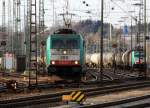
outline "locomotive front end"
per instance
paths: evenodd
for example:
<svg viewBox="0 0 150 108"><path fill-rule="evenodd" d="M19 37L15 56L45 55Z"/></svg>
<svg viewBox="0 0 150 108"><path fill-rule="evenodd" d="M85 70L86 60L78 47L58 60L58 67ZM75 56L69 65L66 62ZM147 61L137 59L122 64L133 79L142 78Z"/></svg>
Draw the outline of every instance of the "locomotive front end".
<svg viewBox="0 0 150 108"><path fill-rule="evenodd" d="M72 78L79 79L81 78L83 63L84 54L83 45L83 41L82 37L78 34L68 34L64 33L66 34L54 34L49 37L49 41L46 43L49 43L49 45L47 45L47 55L48 73L51 75L56 75L62 78L66 78L68 77L72 79Z"/></svg>

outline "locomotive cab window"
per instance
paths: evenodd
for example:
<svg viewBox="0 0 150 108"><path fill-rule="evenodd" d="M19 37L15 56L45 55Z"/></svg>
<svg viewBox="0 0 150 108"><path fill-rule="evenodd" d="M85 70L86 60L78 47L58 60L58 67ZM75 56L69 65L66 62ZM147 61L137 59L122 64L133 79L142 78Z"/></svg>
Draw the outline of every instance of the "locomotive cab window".
<svg viewBox="0 0 150 108"><path fill-rule="evenodd" d="M76 39L53 39L52 42L52 48L56 49L60 48L58 49L78 49L79 47L79 41Z"/></svg>
<svg viewBox="0 0 150 108"><path fill-rule="evenodd" d="M79 48L78 40L76 39L70 39L66 40L67 49L68 48L75 49Z"/></svg>
<svg viewBox="0 0 150 108"><path fill-rule="evenodd" d="M144 55L144 53L142 52L135 52L135 57L140 57L138 56L143 57Z"/></svg>
<svg viewBox="0 0 150 108"><path fill-rule="evenodd" d="M52 48L56 49L61 48L65 47L64 46L64 44L62 40L58 39L53 39L52 42Z"/></svg>

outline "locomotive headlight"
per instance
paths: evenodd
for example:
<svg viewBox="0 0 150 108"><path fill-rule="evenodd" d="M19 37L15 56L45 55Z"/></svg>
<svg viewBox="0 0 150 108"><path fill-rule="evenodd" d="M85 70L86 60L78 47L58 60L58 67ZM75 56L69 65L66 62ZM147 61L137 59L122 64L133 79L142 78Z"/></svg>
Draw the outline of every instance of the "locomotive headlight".
<svg viewBox="0 0 150 108"><path fill-rule="evenodd" d="M55 63L55 61L52 61L53 66Z"/></svg>
<svg viewBox="0 0 150 108"><path fill-rule="evenodd" d="M75 64L78 64L78 61L75 61Z"/></svg>
<svg viewBox="0 0 150 108"><path fill-rule="evenodd" d="M64 51L63 50L63 54L66 54L68 52Z"/></svg>

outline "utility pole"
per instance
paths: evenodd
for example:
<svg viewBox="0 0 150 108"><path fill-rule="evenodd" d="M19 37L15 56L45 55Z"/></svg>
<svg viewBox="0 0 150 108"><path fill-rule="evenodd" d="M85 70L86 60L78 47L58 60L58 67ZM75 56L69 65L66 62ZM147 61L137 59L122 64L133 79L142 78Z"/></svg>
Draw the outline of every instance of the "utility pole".
<svg viewBox="0 0 150 108"><path fill-rule="evenodd" d="M109 30L110 30L109 33L110 37L109 35L109 42L112 42L112 24L110 22L109 27L110 25Z"/></svg>
<svg viewBox="0 0 150 108"><path fill-rule="evenodd" d="M44 48L44 42L43 44L44 40L44 0L39 0L39 30L38 31L39 37L38 41L39 39L38 44L38 48L42 50L40 51L39 49L39 51L41 55L40 54L41 57L41 61L42 69L43 73L45 71L45 67L44 64L45 66L44 62L45 64L44 58L44 54L45 56L44 51L45 53ZM40 71L40 68L39 69Z"/></svg>
<svg viewBox="0 0 150 108"><path fill-rule="evenodd" d="M135 20L135 28L137 24L137 18L132 16L132 13L136 11L129 11L130 14L131 12L131 33L130 31L131 35L131 44L130 42L131 46L130 44L131 51L131 55L132 54L133 48L133 20ZM130 61L131 65L131 72L132 70L132 56L131 57L131 63ZM137 31L137 30L136 29L136 31Z"/></svg>
<svg viewBox="0 0 150 108"><path fill-rule="evenodd" d="M30 39L29 41L30 37L30 2L32 1L28 0L27 0L26 4L27 2L26 6L27 4L26 11L27 9L27 13L26 17L27 15L26 20L26 24L25 22L26 26L25 24L25 32L26 30L25 34L26 33L25 39L26 49L25 47L26 51L26 62L27 70L29 70L30 66L29 68L30 62L29 64L30 58L29 59L30 51ZM30 74L29 75L30 77Z"/></svg>
<svg viewBox="0 0 150 108"><path fill-rule="evenodd" d="M133 31L132 28L133 30L132 25L132 15L131 17L131 54L132 54L133 48L132 47L132 43L133 39L132 38L133 36L132 33L133 35ZM132 56L131 57L131 72L132 70Z"/></svg>
<svg viewBox="0 0 150 108"><path fill-rule="evenodd" d="M3 31L5 35L6 28L5 23L5 0L3 0L2 11L2 33ZM6 38L4 35L3 38Z"/></svg>
<svg viewBox="0 0 150 108"><path fill-rule="evenodd" d="M53 27L55 23L55 4L54 0L52 0L53 8Z"/></svg>
<svg viewBox="0 0 150 108"><path fill-rule="evenodd" d="M147 74L146 70L147 72L147 68L146 55L146 40L147 30L147 26L146 22L147 24L146 19L146 0L144 0L144 60L145 64L144 62L145 66L145 78Z"/></svg>
<svg viewBox="0 0 150 108"><path fill-rule="evenodd" d="M24 28L24 32L23 32L23 53L24 53L24 55L27 55L27 53L26 53L26 34L27 34L26 32L28 32L28 31L26 31L26 26L28 23L27 23L27 16L26 16L27 15L26 12L27 12L27 9L26 9L26 3L27 1L24 1L24 19L23 20L24 22L23 22L23 25L24 27L23 28ZM26 56L27 59L27 56ZM26 60L25 60L26 61ZM27 62L26 63L27 63Z"/></svg>
<svg viewBox="0 0 150 108"><path fill-rule="evenodd" d="M105 1L101 0L101 36L100 43L101 47L100 58L100 81L103 82L103 6L104 2Z"/></svg>
<svg viewBox="0 0 150 108"><path fill-rule="evenodd" d="M13 0L13 24L12 28L13 26L12 31L13 31L12 34L11 43L12 41L12 48L11 49L14 56L12 56L15 57L15 51L16 45L15 41L16 35L16 23L15 25L16 19L16 9L15 11L16 7L15 8L16 4L15 6L15 0ZM12 63L13 61L13 67L15 67L15 65L14 58L13 58Z"/></svg>
<svg viewBox="0 0 150 108"><path fill-rule="evenodd" d="M6 17L5 13L5 9L6 3L5 5L5 0L3 0L2 11L2 30L3 34L1 44L3 46L2 49L3 55L5 58L3 62L4 64L4 69L6 69L6 55L5 57L6 51L6 39L7 41L6 36L6 32L5 19L5 15Z"/></svg>
<svg viewBox="0 0 150 108"><path fill-rule="evenodd" d="M15 11L14 9L15 13L15 26L16 40L16 44L15 48L16 54L17 56L22 54L22 44L21 31L21 20L20 9L21 1L19 0L14 0L14 4L15 6L14 7Z"/></svg>
<svg viewBox="0 0 150 108"><path fill-rule="evenodd" d="M141 7L142 3L141 5L141 0L140 1L140 3L133 4L133 5L138 6L139 6L139 12L138 16L136 18L132 17L135 21L136 23L136 33L137 31L136 36L136 41L135 46L140 45L140 41L139 43L140 37L140 27L141 23L140 25L141 21ZM138 17L139 15L139 20L138 22Z"/></svg>
<svg viewBox="0 0 150 108"><path fill-rule="evenodd" d="M12 54L12 58L11 61L12 63L11 68L13 68L13 58L14 56L13 55L12 46L13 42L12 44L13 31L12 28L13 30L12 26L13 28L12 21L12 17L13 19L12 12L12 2L13 4L12 0L7 0L8 2L8 42L6 43L8 43L7 47L9 52Z"/></svg>
<svg viewBox="0 0 150 108"><path fill-rule="evenodd" d="M21 1L19 0L17 0L17 4L16 2L17 8L17 15L15 16L17 16L16 20L17 28L17 39L18 45L17 46L18 48L17 53L18 55L22 55L23 54L22 51L23 47L22 46L23 41L21 40L23 40L21 32L21 9L20 11Z"/></svg>
<svg viewBox="0 0 150 108"><path fill-rule="evenodd" d="M8 27L7 31L8 35L8 46L7 44L8 51L11 51L11 47L10 49L11 45L11 0L7 0L8 2L8 11L7 9L8 13Z"/></svg>
<svg viewBox="0 0 150 108"><path fill-rule="evenodd" d="M39 33L40 37L42 37L44 32L44 0L39 0ZM42 33L41 34L41 32L42 32Z"/></svg>

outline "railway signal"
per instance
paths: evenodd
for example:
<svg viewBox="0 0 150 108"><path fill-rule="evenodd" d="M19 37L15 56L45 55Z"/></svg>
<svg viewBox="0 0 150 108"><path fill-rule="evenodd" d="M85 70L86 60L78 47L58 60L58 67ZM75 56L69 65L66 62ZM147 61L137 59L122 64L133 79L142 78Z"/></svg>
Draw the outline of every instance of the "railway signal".
<svg viewBox="0 0 150 108"><path fill-rule="evenodd" d="M1 46L6 46L6 41L2 41L1 44Z"/></svg>
<svg viewBox="0 0 150 108"><path fill-rule="evenodd" d="M150 39L150 37L148 36L146 36L145 39L148 40Z"/></svg>
<svg viewBox="0 0 150 108"><path fill-rule="evenodd" d="M112 44L112 46L113 48L117 48L117 44Z"/></svg>

